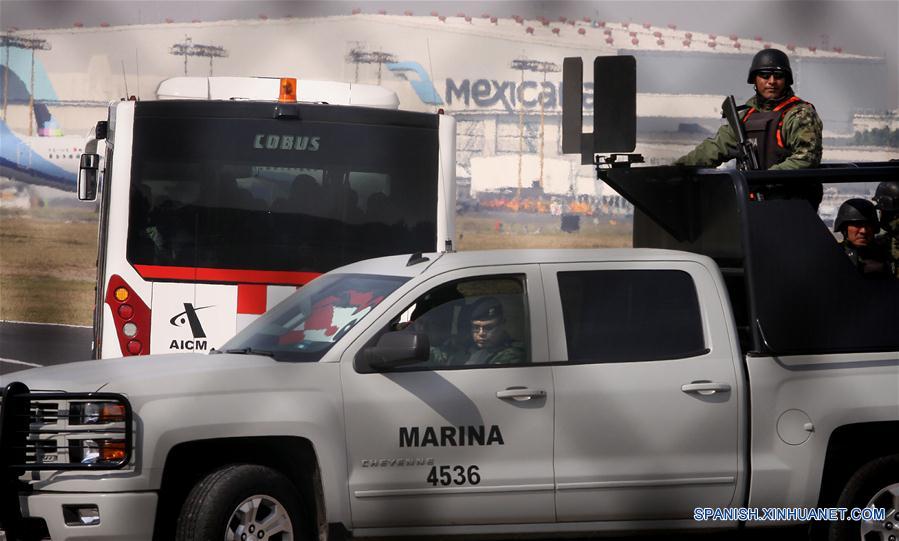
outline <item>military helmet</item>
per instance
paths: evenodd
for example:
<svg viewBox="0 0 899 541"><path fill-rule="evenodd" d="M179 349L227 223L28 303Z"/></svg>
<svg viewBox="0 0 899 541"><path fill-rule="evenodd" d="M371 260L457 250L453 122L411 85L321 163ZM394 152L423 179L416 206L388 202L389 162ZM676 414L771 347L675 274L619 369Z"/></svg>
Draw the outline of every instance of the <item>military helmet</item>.
<svg viewBox="0 0 899 541"><path fill-rule="evenodd" d="M857 198L846 200L839 208L835 219L833 231L837 232L841 232L846 224L852 223L867 222L873 224L875 228L875 233L879 231L879 223L874 203L865 199Z"/></svg>
<svg viewBox="0 0 899 541"><path fill-rule="evenodd" d="M503 308L502 303L494 297L482 297L471 306L470 320L475 321L484 321L494 319L504 319Z"/></svg>
<svg viewBox="0 0 899 541"><path fill-rule="evenodd" d="M781 71L786 74L786 82L789 86L793 84L793 76L787 55L781 50L771 48L759 51L754 57L747 78L747 83L754 84L754 78L756 73L764 70Z"/></svg>
<svg viewBox="0 0 899 541"><path fill-rule="evenodd" d="M872 199L876 202L876 206L879 210L887 212L899 212L899 181L884 181L879 184Z"/></svg>

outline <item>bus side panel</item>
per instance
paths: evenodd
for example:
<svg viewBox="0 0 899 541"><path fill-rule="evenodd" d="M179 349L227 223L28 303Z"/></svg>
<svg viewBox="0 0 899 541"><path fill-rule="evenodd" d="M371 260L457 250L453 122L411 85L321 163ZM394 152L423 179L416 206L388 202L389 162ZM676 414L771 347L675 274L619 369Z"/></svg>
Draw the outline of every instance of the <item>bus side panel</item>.
<svg viewBox="0 0 899 541"><path fill-rule="evenodd" d="M109 208L106 235L105 252L105 272L99 287L103 289L97 299L103 299L103 306L98 308L103 315L102 331L102 358L122 357L124 353L117 334L117 327L122 321L117 322L112 307L106 302L112 277L116 275L120 277L136 296L148 306L152 307L152 285L140 277L134 268L128 263L126 258L128 229L134 117L135 102L121 102L116 105L115 116L114 144L115 154L111 169L107 171L107 176L104 188L109 191ZM149 340L143 347L141 353L149 353Z"/></svg>
<svg viewBox="0 0 899 541"><path fill-rule="evenodd" d="M258 318L265 311L269 310L288 297L296 291L300 286L284 285L266 285L261 293L265 295L263 299L253 298L247 299L246 294L241 295L239 285L238 294L237 317L236 323L235 334L241 331ZM258 292L258 286L252 285L250 287L256 287ZM242 285L244 289L248 285Z"/></svg>
<svg viewBox="0 0 899 541"><path fill-rule="evenodd" d="M214 348L218 348L235 334L238 306L238 291L241 286L222 284L188 283L157 282L153 284L152 350L154 354L189 352L205 353Z"/></svg>
<svg viewBox="0 0 899 541"><path fill-rule="evenodd" d="M108 107L107 120L107 138L103 143L105 148L104 152L103 177L100 184L99 199L99 214L97 247L96 274L92 323L93 328L92 359L101 359L104 337L103 324L107 317L104 305L104 293L103 288L106 264L106 251L105 247L108 235L109 191L107 187L112 166L115 162L113 158L114 148L115 105Z"/></svg>

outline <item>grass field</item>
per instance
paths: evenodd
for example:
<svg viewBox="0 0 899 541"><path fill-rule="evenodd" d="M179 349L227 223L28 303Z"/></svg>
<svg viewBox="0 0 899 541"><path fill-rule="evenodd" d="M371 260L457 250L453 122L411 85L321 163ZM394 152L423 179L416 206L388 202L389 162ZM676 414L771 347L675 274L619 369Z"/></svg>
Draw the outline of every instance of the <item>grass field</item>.
<svg viewBox="0 0 899 541"><path fill-rule="evenodd" d="M462 250L507 249L512 248L572 248L631 247L632 230L630 222L623 222L601 218L581 217L579 231L570 233L561 230L561 218L548 215L503 212L467 214L457 216L456 228L457 234L457 249Z"/></svg>
<svg viewBox="0 0 899 541"><path fill-rule="evenodd" d="M0 209L0 320L91 325L96 275L97 239L97 217L94 212L85 210L40 208L27 211ZM570 234L560 230L560 217L522 213L494 212L457 216L457 250L517 248L566 248L625 247L631 244L631 228L629 223L618 223L604 219L581 218L581 230Z"/></svg>
<svg viewBox="0 0 899 541"><path fill-rule="evenodd" d="M8 320L89 325L91 321L96 276L97 236L96 216L93 212L80 210L39 208L28 212L0 209L0 320Z"/></svg>

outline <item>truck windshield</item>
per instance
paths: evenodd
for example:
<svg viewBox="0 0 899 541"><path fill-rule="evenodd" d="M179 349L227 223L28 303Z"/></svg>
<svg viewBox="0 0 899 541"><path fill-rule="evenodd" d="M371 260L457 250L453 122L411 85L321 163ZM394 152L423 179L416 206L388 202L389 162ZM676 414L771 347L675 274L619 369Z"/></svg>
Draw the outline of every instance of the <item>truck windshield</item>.
<svg viewBox="0 0 899 541"><path fill-rule="evenodd" d="M269 355L280 361L295 362L315 362L321 359L330 348L386 297L409 279L402 277L343 274L328 274L314 280L300 289L290 297L259 318L222 346L218 351L228 353L257 353Z"/></svg>
<svg viewBox="0 0 899 541"><path fill-rule="evenodd" d="M132 265L228 269L324 272L353 261L380 256L433 250L436 245L438 137L436 120L404 111L373 111L357 108L307 105L296 119L272 119L271 104L258 111L247 104L180 104L176 107L154 104L155 109L137 108L135 114L127 258Z"/></svg>

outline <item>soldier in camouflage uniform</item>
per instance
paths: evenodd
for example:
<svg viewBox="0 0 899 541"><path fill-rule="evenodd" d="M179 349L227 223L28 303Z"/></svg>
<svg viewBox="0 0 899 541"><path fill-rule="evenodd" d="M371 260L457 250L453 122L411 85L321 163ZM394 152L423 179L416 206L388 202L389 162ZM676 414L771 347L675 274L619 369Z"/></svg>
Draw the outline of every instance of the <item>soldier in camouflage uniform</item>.
<svg viewBox="0 0 899 541"><path fill-rule="evenodd" d="M839 208L834 224L834 232L842 233L843 239L840 244L852 263L860 273L870 278L889 278L894 274L886 246L876 240L875 236L880 229L876 210L873 202L859 198L853 198L844 202Z"/></svg>
<svg viewBox="0 0 899 541"><path fill-rule="evenodd" d="M787 54L775 49L765 49L756 54L749 72L747 82L754 85L755 95L745 103L749 108L742 117L744 124L760 113L775 112L779 113L791 105L779 120L775 117L778 130L774 130L775 148L773 154L780 154L773 159L760 151L760 157L764 169L796 169L816 167L820 164L822 152L822 123L812 104L798 99L791 101L795 96L791 88L793 78ZM715 167L733 158L733 152L737 143L736 135L729 125L725 124L720 128L715 136L702 142L692 151L674 162L678 165L705 167ZM777 145L778 132L782 145ZM759 145L767 141L758 141Z"/></svg>
<svg viewBox="0 0 899 541"><path fill-rule="evenodd" d="M810 168L819 166L822 154L822 123L813 105L796 97L792 89L793 77L787 55L776 49L764 49L755 55L746 81L754 87L755 95L746 102L747 108L741 118L746 130L747 138L756 142L762 169L779 170ZM692 151L676 161L675 165L703 167L715 167L735 157L737 138L729 124L723 124L714 137L706 139ZM773 185L759 194L763 198L806 198L816 207L821 202L821 183L808 182L799 184L794 182L788 186L782 185Z"/></svg>
<svg viewBox="0 0 899 541"><path fill-rule="evenodd" d="M514 364L528 361L524 344L511 338L505 328L505 321L502 303L494 297L485 297L480 299L471 306L470 324L471 332L471 345L467 347L460 347L449 344L431 348L430 363L446 366Z"/></svg>
<svg viewBox="0 0 899 541"><path fill-rule="evenodd" d="M884 232L876 240L886 246L889 251L894 276L899 278L899 181L886 181L879 184L873 198L880 213L880 224Z"/></svg>

